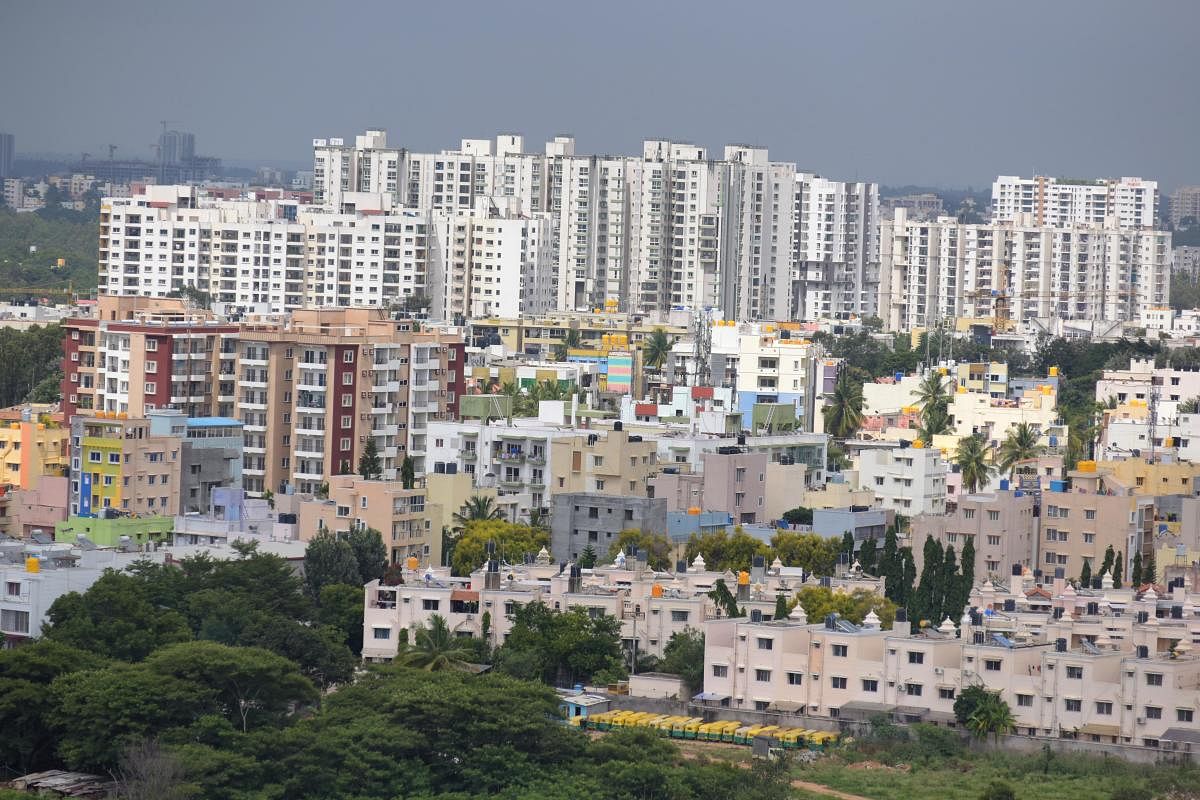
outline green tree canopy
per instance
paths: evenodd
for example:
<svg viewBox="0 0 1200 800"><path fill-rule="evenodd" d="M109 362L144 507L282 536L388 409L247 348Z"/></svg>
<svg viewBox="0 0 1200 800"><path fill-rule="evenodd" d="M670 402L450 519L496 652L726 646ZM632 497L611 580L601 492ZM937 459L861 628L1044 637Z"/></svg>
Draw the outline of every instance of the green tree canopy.
<svg viewBox="0 0 1200 800"><path fill-rule="evenodd" d="M348 540L340 537L331 531L326 530L320 532L309 541L305 549L304 566L304 576L306 587L312 597L319 597L322 588L329 584L361 584L358 560L354 549Z"/></svg>
<svg viewBox="0 0 1200 800"><path fill-rule="evenodd" d="M770 547L752 536L736 530L732 535L723 530L703 534L693 534L686 545L685 552L685 559L691 564L697 554L702 554L708 569L716 571L731 571L750 570L754 555L761 555L771 560Z"/></svg>
<svg viewBox="0 0 1200 800"><path fill-rule="evenodd" d="M828 576L834 573L841 541L816 534L791 532L780 530L772 537L771 546L774 554L786 567L801 567L813 575Z"/></svg>
<svg viewBox="0 0 1200 800"><path fill-rule="evenodd" d="M803 608L810 622L818 622L832 612L856 624L861 624L871 610L879 617L882 629L891 629L896 614L897 606L891 601L865 589L857 589L851 592L836 592L826 587L805 585L796 595L796 601Z"/></svg>
<svg viewBox="0 0 1200 800"><path fill-rule="evenodd" d="M499 520L475 520L467 522L464 532L456 543L451 563L453 574L465 576L484 564L487 559L487 542L494 542L497 559L511 563L519 563L524 553L536 553L549 545L549 536L547 532L526 526Z"/></svg>
<svg viewBox="0 0 1200 800"><path fill-rule="evenodd" d="M428 671L453 670L465 670L471 658L471 653L449 628L444 617L438 614L432 614L428 626L417 630L412 644L399 655L399 662L407 666Z"/></svg>
<svg viewBox="0 0 1200 800"><path fill-rule="evenodd" d="M495 656L496 666L508 674L528 679L539 679L548 684L561 685L589 681L600 672L621 670L624 659L620 644L620 621L608 615L593 616L579 606L563 612L552 610L539 601L517 606L513 618L513 627Z"/></svg>
<svg viewBox="0 0 1200 800"><path fill-rule="evenodd" d="M625 529L620 532L608 551L610 561L622 552L630 553L633 547L638 548L639 553L645 555L650 568L657 571L664 571L672 569L672 544L665 534L636 529Z"/></svg>

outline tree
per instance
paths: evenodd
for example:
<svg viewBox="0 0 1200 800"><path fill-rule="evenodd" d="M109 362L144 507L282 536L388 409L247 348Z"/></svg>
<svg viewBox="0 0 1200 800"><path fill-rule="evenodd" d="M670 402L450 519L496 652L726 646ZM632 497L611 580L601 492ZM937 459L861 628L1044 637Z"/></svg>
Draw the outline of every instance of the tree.
<svg viewBox="0 0 1200 800"><path fill-rule="evenodd" d="M919 583L914 592L911 603L914 622L927 621L936 626L940 620L941 605L944 593L942 582L945 555L941 544L931 536L927 536L923 551L923 564Z"/></svg>
<svg viewBox="0 0 1200 800"><path fill-rule="evenodd" d="M215 709L246 732L249 728L282 721L282 717L293 705L314 702L317 698L317 693L311 682L300 674L296 664L269 651L253 647L231 647L213 642L186 642L159 649L145 661L146 668L155 673L204 687L213 693Z"/></svg>
<svg viewBox="0 0 1200 800"><path fill-rule="evenodd" d="M359 578L358 584L361 585L382 577L387 567L388 553L381 533L377 529L356 527L351 529L345 538L352 550L357 566Z"/></svg>
<svg viewBox="0 0 1200 800"><path fill-rule="evenodd" d="M635 546L639 553L646 555L649 568L658 571L668 571L671 567L672 544L666 535L638 529L626 529L621 531L609 549L608 555L609 559L614 559L618 553L630 553Z"/></svg>
<svg viewBox="0 0 1200 800"><path fill-rule="evenodd" d="M877 568L877 547L875 537L864 540L860 547L858 559L861 568L864 573L868 575L875 575Z"/></svg>
<svg viewBox="0 0 1200 800"><path fill-rule="evenodd" d="M789 602L786 594L782 591L777 593L775 609L773 615L773 619L778 620L786 619L790 613Z"/></svg>
<svg viewBox="0 0 1200 800"><path fill-rule="evenodd" d="M1090 559L1085 557L1084 559L1079 578L1080 585L1085 588L1090 588L1092 584L1092 573Z"/></svg>
<svg viewBox="0 0 1200 800"><path fill-rule="evenodd" d="M957 696L953 705L953 712L959 724L965 724L984 701L988 692L984 686L976 684L965 686Z"/></svg>
<svg viewBox="0 0 1200 800"><path fill-rule="evenodd" d="M966 727L975 736L981 739L991 734L998 740L999 736L1012 732L1016 726L1016 721L1007 702L1002 699L999 691L986 691L984 696L966 720Z"/></svg>
<svg viewBox="0 0 1200 800"><path fill-rule="evenodd" d="M786 567L801 567L807 572L815 575L826 576L832 575L835 569L840 540L827 538L818 534L790 532L780 530L772 537L771 546L775 554Z"/></svg>
<svg viewBox="0 0 1200 800"><path fill-rule="evenodd" d="M679 675L684 681L691 696L703 690L704 660L704 633L690 627L672 634L664 648L663 656L658 669L663 672Z"/></svg>
<svg viewBox="0 0 1200 800"><path fill-rule="evenodd" d="M987 448L985 439L982 435L976 434L962 438L959 442L955 457L955 463L962 476L963 489L968 493L975 493L985 488L991 476L992 468L987 461Z"/></svg>
<svg viewBox="0 0 1200 800"><path fill-rule="evenodd" d="M1105 551L1099 574L1102 576L1107 573L1111 575L1111 571L1115 557L1115 552L1112 545L1108 545Z"/></svg>
<svg viewBox="0 0 1200 800"><path fill-rule="evenodd" d="M1138 590L1143 583L1143 563L1140 550L1134 552L1132 563L1130 579L1132 588Z"/></svg>
<svg viewBox="0 0 1200 800"><path fill-rule="evenodd" d="M1151 549L1145 555L1142 562L1142 579L1143 585L1146 583L1157 583L1157 574L1154 551Z"/></svg>
<svg viewBox="0 0 1200 800"><path fill-rule="evenodd" d="M936 369L930 371L918 386L917 393L917 401L921 409L922 437L925 441L931 441L933 436L945 433L949 428L949 397L946 384L946 376Z"/></svg>
<svg viewBox="0 0 1200 800"><path fill-rule="evenodd" d="M129 744L121 755L116 776L117 796L125 800L187 800L196 796L196 788L186 782L187 775L179 759L168 750L162 747L157 739L144 739Z"/></svg>
<svg viewBox="0 0 1200 800"><path fill-rule="evenodd" d="M1042 448L1038 443L1039 433L1033 426L1026 422L1020 422L1014 428L1010 429L999 449L999 468L1002 472L1007 471L1011 479L1015 474L1016 467L1019 463L1037 457L1041 452Z"/></svg>
<svg viewBox="0 0 1200 800"><path fill-rule="evenodd" d="M527 526L496 520L475 520L467 523L463 533L456 543L451 563L453 574L463 576L470 574L484 564L488 557L487 548L489 541L495 545L495 558L501 562L519 563L525 554L534 554L550 544L548 533Z"/></svg>
<svg viewBox="0 0 1200 800"><path fill-rule="evenodd" d="M305 584L311 597L318 598L324 585L339 584L361 585L358 561L353 546L345 539L340 538L330 531L326 530L320 532L310 540L306 547L304 559L304 576Z"/></svg>
<svg viewBox="0 0 1200 800"><path fill-rule="evenodd" d="M1123 558L1121 553L1117 552L1113 565L1112 577L1113 579L1113 588L1120 589L1122 585L1123 569Z"/></svg>
<svg viewBox="0 0 1200 800"><path fill-rule="evenodd" d="M723 578L717 578L707 596L713 600L719 611L723 611L726 617L733 618L744 616L744 611L738 607L735 597L728 587Z"/></svg>
<svg viewBox="0 0 1200 800"><path fill-rule="evenodd" d="M495 657L497 667L508 674L529 679L539 679L548 684L560 685L591 681L598 673L622 672L623 656L620 643L620 621L608 615L591 616L584 608L576 607L564 612L554 611L539 601L518 606L514 612L512 628Z"/></svg>
<svg viewBox="0 0 1200 800"><path fill-rule="evenodd" d="M674 342L663 328L655 328L645 339L642 346L643 361L646 366L660 372L662 366L670 355Z"/></svg>
<svg viewBox="0 0 1200 800"><path fill-rule="evenodd" d="M48 610L49 625L43 627L43 637L66 645L95 653L106 658L135 661L143 659L160 646L189 640L192 636L186 620L178 611L158 609L150 601L145 584L137 578L110 570L105 572L84 594L72 592L59 597Z"/></svg>
<svg viewBox="0 0 1200 800"><path fill-rule="evenodd" d="M593 546L589 543L581 553L577 561L577 565L582 569L591 569L595 567L597 560L597 555Z"/></svg>
<svg viewBox="0 0 1200 800"><path fill-rule="evenodd" d="M993 780L988 785L979 795L979 800L1015 800L1015 792L1011 784L1001 780Z"/></svg>
<svg viewBox="0 0 1200 800"><path fill-rule="evenodd" d="M359 459L357 472L367 481L382 478L382 464L374 438L370 436Z"/></svg>
<svg viewBox="0 0 1200 800"><path fill-rule="evenodd" d="M863 401L862 384L853 380L847 370L843 370L839 375L828 404L823 407L822 414L825 431L835 438L841 439L848 438L861 426L863 418Z"/></svg>
<svg viewBox="0 0 1200 800"><path fill-rule="evenodd" d="M885 596L902 606L903 604L897 597L902 596L900 585L902 578L903 563L898 543L898 535L895 525L889 525L885 533L884 542L879 561L878 575L884 580Z"/></svg>
<svg viewBox="0 0 1200 800"><path fill-rule="evenodd" d="M503 511L498 508L493 497L482 495L474 495L466 501L458 512L454 513L453 518L456 525L465 528L468 522L482 520L503 520Z"/></svg>
<svg viewBox="0 0 1200 800"><path fill-rule="evenodd" d="M782 519L790 525L811 525L813 521L813 509L801 506L789 510L783 513Z"/></svg>
<svg viewBox="0 0 1200 800"><path fill-rule="evenodd" d="M948 601L947 616L956 621L960 619L969 601L971 591L975 581L975 569L976 555L974 541L974 537L967 537L961 557L961 573L955 583L955 591Z"/></svg>
<svg viewBox="0 0 1200 800"><path fill-rule="evenodd" d="M364 599L365 591L361 585L335 584L323 585L318 600L318 621L341 632L346 645L355 656L361 655L363 640Z"/></svg>
<svg viewBox="0 0 1200 800"><path fill-rule="evenodd" d="M770 550L766 544L738 529L731 535L722 529L704 534L692 534L685 548L685 558L690 564L697 554L702 554L708 570L721 571L730 570L734 571L747 570L751 567L754 556L759 555L766 557L770 555Z"/></svg>
<svg viewBox="0 0 1200 800"><path fill-rule="evenodd" d="M867 615L873 611L880 619L882 629L891 629L894 621L897 607L894 603L867 589L857 589L849 593L840 591L836 592L827 587L804 585L797 594L796 601L804 610L811 623L821 620L829 614L834 613L855 624L861 624Z"/></svg>
<svg viewBox="0 0 1200 800"><path fill-rule="evenodd" d="M849 531L845 531L841 540L839 553L846 555L848 559L853 560L855 549L855 541L853 533Z"/></svg>
<svg viewBox="0 0 1200 800"><path fill-rule="evenodd" d="M945 434L950 431L950 420L948 406L944 405L933 405L922 411L917 436L924 442L931 442L935 436Z"/></svg>
<svg viewBox="0 0 1200 800"><path fill-rule="evenodd" d="M568 328L561 343L555 347L555 360L562 362L566 361L570 350L579 349L582 341L580 331L576 328Z"/></svg>
<svg viewBox="0 0 1200 800"><path fill-rule="evenodd" d="M402 461L400 471L400 477L403 488L407 490L413 489L415 484L415 464L411 456L406 454Z"/></svg>
<svg viewBox="0 0 1200 800"><path fill-rule="evenodd" d="M953 545L946 545L944 555L939 583L941 590L940 602L938 608L937 621L950 617L953 621L957 621L961 614L961 607L956 613L953 608L954 601L959 589L959 579L956 552Z"/></svg>
<svg viewBox="0 0 1200 800"><path fill-rule="evenodd" d="M1177 408L1177 412L1180 414L1194 414L1200 412L1200 397L1192 397L1187 400L1180 402Z"/></svg>
<svg viewBox="0 0 1200 800"><path fill-rule="evenodd" d="M419 628L416 632L413 643L399 656L398 661L404 665L428 671L453 670L464 670L468 668L469 651L462 646L461 642L450 630L444 617L434 613L430 618L428 627Z"/></svg>

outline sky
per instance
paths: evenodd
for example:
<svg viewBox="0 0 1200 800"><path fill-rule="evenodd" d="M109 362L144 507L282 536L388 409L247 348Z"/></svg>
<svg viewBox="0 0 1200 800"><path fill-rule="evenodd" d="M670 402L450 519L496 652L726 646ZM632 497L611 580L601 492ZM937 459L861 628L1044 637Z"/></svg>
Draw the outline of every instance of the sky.
<svg viewBox="0 0 1200 800"><path fill-rule="evenodd" d="M1091 177L1134 175L1159 180L1162 187L1200 183L1200 46L1200 0L1022 0L692 2L406 2L363 0L345 3L298 0L107 0L96 4L55 0L0 0L0 131L15 133L17 151L107 154L106 144L118 144L117 156L150 158L163 120L196 135L197 151L241 164L311 165L311 140L385 127L391 143L424 152L455 147L461 138L486 138L507 130L524 133L529 151L559 132L576 136L578 153L640 153L643 138L668 138L706 145L715 156L727 142L767 145L772 157L833 178L946 187L987 186L997 174Z"/></svg>

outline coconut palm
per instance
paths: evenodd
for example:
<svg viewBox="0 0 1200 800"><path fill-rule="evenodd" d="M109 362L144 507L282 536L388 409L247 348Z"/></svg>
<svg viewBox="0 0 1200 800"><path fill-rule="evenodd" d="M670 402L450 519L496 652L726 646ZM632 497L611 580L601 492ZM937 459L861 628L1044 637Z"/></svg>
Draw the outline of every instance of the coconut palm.
<svg viewBox="0 0 1200 800"><path fill-rule="evenodd" d="M917 399L921 409L922 429L922 438L927 441L931 440L932 436L945 433L949 430L949 395L947 390L945 377L939 371L931 371L919 385L917 391Z"/></svg>
<svg viewBox="0 0 1200 800"><path fill-rule="evenodd" d="M457 670L467 670L471 651L461 646L441 615L432 614L428 628L421 628L416 631L413 644L399 654L398 662L404 665L428 671Z"/></svg>
<svg viewBox="0 0 1200 800"><path fill-rule="evenodd" d="M838 378L830 402L822 409L825 431L835 438L848 438L861 426L863 418L862 410L863 404L862 384L852 380L847 371L843 371Z"/></svg>
<svg viewBox="0 0 1200 800"><path fill-rule="evenodd" d="M557 361L567 361L568 351L572 349L578 349L581 345L582 340L579 330L575 329L568 329L561 344L557 345L555 353Z"/></svg>
<svg viewBox="0 0 1200 800"><path fill-rule="evenodd" d="M974 736L981 739L986 737L990 732L998 739L1000 735L1012 732L1016 726L1016 720L1009 706L1001 697L999 693L988 691L981 700L966 721L966 726Z"/></svg>
<svg viewBox="0 0 1200 800"><path fill-rule="evenodd" d="M550 527L550 516L546 508L542 507L535 507L530 509L529 514L529 527L541 531L548 531Z"/></svg>
<svg viewBox="0 0 1200 800"><path fill-rule="evenodd" d="M999 459L998 464L1000 471L1008 471L1010 478L1015 474L1016 467L1019 463L1036 457L1041 453L1042 449L1038 442L1039 432L1029 423L1021 422L1014 428L1010 429L999 449L998 453Z"/></svg>
<svg viewBox="0 0 1200 800"><path fill-rule="evenodd" d="M480 520L500 520L504 519L502 510L496 506L494 498L483 495L473 495L463 505L460 511L453 515L454 522L460 527L464 527L468 522Z"/></svg>
<svg viewBox="0 0 1200 800"><path fill-rule="evenodd" d="M655 328L643 342L642 351L644 365L658 371L669 356L674 343L663 328Z"/></svg>
<svg viewBox="0 0 1200 800"><path fill-rule="evenodd" d="M950 430L949 413L945 406L934 405L929 407L928 413L922 412L922 420L918 432L918 436L922 441L931 442L934 436L946 433Z"/></svg>
<svg viewBox="0 0 1200 800"><path fill-rule="evenodd" d="M969 493L974 493L985 487L990 479L993 467L987 461L988 451L984 436L976 434L961 439L958 445L955 457L955 462L962 476L962 485L964 490Z"/></svg>

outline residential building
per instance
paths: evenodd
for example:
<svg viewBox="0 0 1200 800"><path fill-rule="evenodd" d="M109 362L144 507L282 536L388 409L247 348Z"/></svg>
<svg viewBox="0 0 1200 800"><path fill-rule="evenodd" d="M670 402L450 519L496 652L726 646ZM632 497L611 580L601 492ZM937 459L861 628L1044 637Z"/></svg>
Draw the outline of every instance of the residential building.
<svg viewBox="0 0 1200 800"><path fill-rule="evenodd" d="M917 221L927 220L943 216L946 212L943 201L938 195L931 193L918 193L907 195L881 198L879 202L881 214L890 218L896 208L905 208L908 218Z"/></svg>
<svg viewBox="0 0 1200 800"><path fill-rule="evenodd" d="M1155 367L1154 358L1142 359L1132 358L1129 369L1104 370L1096 385L1096 400L1100 403L1107 403L1113 400L1120 404L1138 401L1139 405L1146 406L1155 394L1159 422L1166 423L1177 417L1179 404L1200 397L1200 370L1192 368Z"/></svg>
<svg viewBox="0 0 1200 800"><path fill-rule="evenodd" d="M1102 224L1112 217L1123 228L1155 228L1158 217L1158 183L1134 177L1100 180L1059 179L1041 176L1029 178L1001 176L993 183L992 194L993 221L1013 221L1021 215L1031 215L1036 226L1067 227L1080 224Z"/></svg>
<svg viewBox="0 0 1200 800"><path fill-rule="evenodd" d="M1035 515L1035 496L1018 490L1002 489L995 492L975 494L959 494L954 510L942 515L924 514L914 517L910 524L910 542L919 573L923 565L923 546L929 536L945 547L954 547L960 560L967 541L972 541L975 550L974 573L976 582L980 583L989 578L995 581L1009 574L1015 564L1025 568L1037 568L1035 553L1039 531L1039 517Z"/></svg>
<svg viewBox="0 0 1200 800"><path fill-rule="evenodd" d="M91 546L147 551L153 549L154 543L169 543L174 526L175 517L156 514L131 516L118 512L104 512L103 516L77 516L73 514L55 526L54 540L58 543L87 547Z"/></svg>
<svg viewBox="0 0 1200 800"><path fill-rule="evenodd" d="M442 564L442 528L435 524L441 517L441 510L429 503L425 487L420 485L408 490L398 481L365 480L356 475L340 475L329 478L328 498L311 498L300 503L299 518L300 539L307 540L322 530L342 534L358 528L370 528L379 531L388 550L390 563L401 564L413 556L422 564Z"/></svg>
<svg viewBox="0 0 1200 800"><path fill-rule="evenodd" d="M0 489L0 535L18 539L28 539L36 532L51 533L58 523L66 519L69 502L69 481L67 477L45 475L39 481L35 489Z"/></svg>
<svg viewBox="0 0 1200 800"><path fill-rule="evenodd" d="M1200 186L1191 185L1177 187L1168 197L1166 220L1172 228L1176 229L1190 225L1200 224ZM0 150L4 147L0 141ZM1 170L0 175L4 175Z"/></svg>
<svg viewBox="0 0 1200 800"><path fill-rule="evenodd" d="M70 512L72 516L91 517L110 513L123 516L174 515L178 510L183 439L176 435L157 435L152 432L150 420L111 412L93 416L76 415L71 422L71 485Z"/></svg>
<svg viewBox="0 0 1200 800"><path fill-rule="evenodd" d="M36 489L44 478L65 476L69 462L67 454L69 431L56 423L42 420L35 416L35 409L26 408L22 412L22 418L20 422L0 423L0 485L7 485L22 489Z"/></svg>
<svg viewBox="0 0 1200 800"><path fill-rule="evenodd" d="M551 493L585 493L645 496L647 479L657 472L657 443L652 440L644 440L642 436L626 432L619 420L605 436L597 433L579 433L569 438L556 438L549 442L551 457L547 469ZM498 454L502 462L518 462L525 456L517 444L510 444ZM505 486L509 478L520 481L519 473L505 473L500 476L501 487Z"/></svg>
<svg viewBox="0 0 1200 800"><path fill-rule="evenodd" d="M948 216L925 222L909 221L904 209L897 209L894 218L883 223L880 234L883 283L879 314L892 331L931 327L943 320L964 317L998 319L1002 325L1049 318L1089 321L1134 321L1147 308L1168 305L1172 234L1147 227L1119 227L1113 218L1104 223L1072 223L1064 227L1034 222L1028 214L986 224L966 224Z"/></svg>
<svg viewBox="0 0 1200 800"><path fill-rule="evenodd" d="M666 500L643 497L599 494L591 492L564 492L553 495L551 507L551 551L556 559L575 561L590 544L601 558L605 558L620 532L629 529L637 529L655 533L667 531Z"/></svg>
<svg viewBox="0 0 1200 800"><path fill-rule="evenodd" d="M1194 280L1200 279L1200 246L1184 246L1176 246L1173 253L1172 274L1184 276Z"/></svg>
<svg viewBox="0 0 1200 800"><path fill-rule="evenodd" d="M925 513L939 514L945 511L948 465L937 450L914 446L902 442L896 445L866 448L860 452L858 464L860 486L873 490L879 504L884 508L909 517Z"/></svg>
<svg viewBox="0 0 1200 800"><path fill-rule="evenodd" d="M12 175L15 150L15 138L13 134L7 133L0 133L0 179L4 179Z"/></svg>
<svg viewBox="0 0 1200 800"><path fill-rule="evenodd" d="M173 529L173 544L180 546L228 545L238 540L259 542L260 548L275 542L295 542L299 540L299 530L295 520L298 515L295 510L283 511L278 508L286 504L291 508L298 508L299 504L290 503L295 497L282 497L275 501L247 497L245 491L239 487L213 487L208 497L209 504L203 509L203 513L191 512L175 517Z"/></svg>
<svg viewBox="0 0 1200 800"><path fill-rule="evenodd" d="M874 539L881 548L888 528L895 520L895 511L868 506L850 506L841 508L813 508L812 532L827 538L840 538L847 532L851 533L855 542L856 550L866 539Z"/></svg>
<svg viewBox="0 0 1200 800"><path fill-rule="evenodd" d="M222 417L185 417L176 409L161 409L148 412L151 436L167 435L180 437L182 446L177 514L196 513L211 508L213 489L224 487L240 489L242 484L243 452L243 425L240 420Z"/></svg>
<svg viewBox="0 0 1200 800"><path fill-rule="evenodd" d="M767 514L767 482L768 462L766 454L761 452L751 453L733 447L702 454L702 472L694 473L675 467L665 467L647 482L648 496L666 500L668 515L672 512L717 512L728 516L733 524L749 524L765 522L775 519ZM803 485L804 465L792 465L790 469L799 471L800 480L798 485Z"/></svg>

